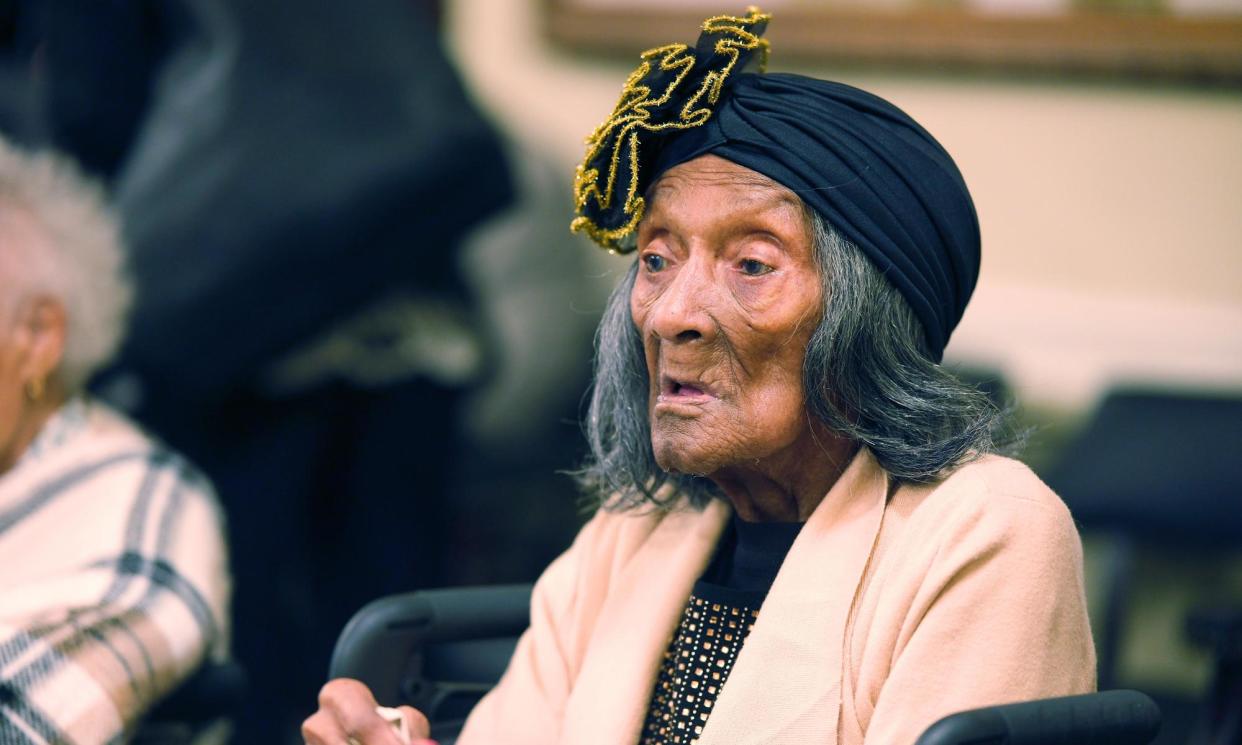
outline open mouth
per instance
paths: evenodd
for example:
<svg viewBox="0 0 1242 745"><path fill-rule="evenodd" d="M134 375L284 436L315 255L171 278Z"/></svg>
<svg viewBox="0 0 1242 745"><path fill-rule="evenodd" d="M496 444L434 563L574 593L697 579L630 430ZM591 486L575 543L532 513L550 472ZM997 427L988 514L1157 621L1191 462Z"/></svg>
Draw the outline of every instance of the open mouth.
<svg viewBox="0 0 1242 745"><path fill-rule="evenodd" d="M683 381L667 376L661 376L661 389L659 400L665 402L699 402L708 400L713 397L704 384L698 381Z"/></svg>

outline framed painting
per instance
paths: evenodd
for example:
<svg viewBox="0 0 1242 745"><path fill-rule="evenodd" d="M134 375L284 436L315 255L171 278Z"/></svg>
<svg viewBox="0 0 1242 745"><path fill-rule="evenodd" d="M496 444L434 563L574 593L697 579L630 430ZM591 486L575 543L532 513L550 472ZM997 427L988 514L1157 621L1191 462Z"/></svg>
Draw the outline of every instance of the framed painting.
<svg viewBox="0 0 1242 745"><path fill-rule="evenodd" d="M1029 73L1242 85L1242 0L769 0L760 6L775 16L767 34L783 62L879 66L922 71ZM693 42L692 30L708 15L744 11L745 0L726 12L719 0L543 0L546 33L560 47L585 53L632 55L645 48L670 42L670 30L680 29L685 42Z"/></svg>

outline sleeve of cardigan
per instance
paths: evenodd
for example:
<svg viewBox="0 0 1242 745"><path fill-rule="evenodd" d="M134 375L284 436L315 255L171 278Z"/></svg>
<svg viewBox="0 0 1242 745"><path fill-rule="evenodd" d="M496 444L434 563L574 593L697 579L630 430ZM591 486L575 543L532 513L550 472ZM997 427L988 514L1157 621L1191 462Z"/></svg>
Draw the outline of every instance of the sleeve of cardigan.
<svg viewBox="0 0 1242 745"><path fill-rule="evenodd" d="M952 506L946 519L941 520L934 556L915 594L898 639L889 674L878 695L865 738L867 745L907 745L915 741L925 728L949 713L996 704L1089 692L1095 690L1095 660L1084 596L1081 544L1071 517L1061 501L1031 474L1033 496L989 493L975 494Z"/></svg>
<svg viewBox="0 0 1242 745"><path fill-rule="evenodd" d="M458 740L458 745L490 745L503 742L507 745L547 745L556 741L560 731L564 709L581 654L575 641L584 622L580 601L582 564L599 531L601 519L597 516L584 527L570 548L550 564L535 585L531 603L531 625L520 639L507 669L498 684L472 711Z"/></svg>

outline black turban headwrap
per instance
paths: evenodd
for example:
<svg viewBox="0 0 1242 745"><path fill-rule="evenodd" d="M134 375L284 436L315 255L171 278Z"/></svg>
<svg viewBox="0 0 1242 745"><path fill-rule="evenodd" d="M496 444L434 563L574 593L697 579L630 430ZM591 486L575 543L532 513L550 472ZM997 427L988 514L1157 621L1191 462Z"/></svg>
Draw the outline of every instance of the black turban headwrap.
<svg viewBox="0 0 1242 745"><path fill-rule="evenodd" d="M664 170L709 152L758 172L789 188L845 238L859 247L901 293L923 325L930 354L938 360L975 287L980 264L980 237L976 213L964 180L947 152L915 121L891 103L852 86L797 75L730 72L767 50L758 38L768 18L756 12L714 29L707 24L693 53L681 44L644 53L644 64L630 81L614 116L594 133L576 185L579 215L574 225L608 249L624 251L621 239L634 229L645 208L640 196ZM632 190L624 201L617 192L628 183ZM738 55L733 51L753 39L756 43ZM686 57L694 58L694 67L680 67Z"/></svg>

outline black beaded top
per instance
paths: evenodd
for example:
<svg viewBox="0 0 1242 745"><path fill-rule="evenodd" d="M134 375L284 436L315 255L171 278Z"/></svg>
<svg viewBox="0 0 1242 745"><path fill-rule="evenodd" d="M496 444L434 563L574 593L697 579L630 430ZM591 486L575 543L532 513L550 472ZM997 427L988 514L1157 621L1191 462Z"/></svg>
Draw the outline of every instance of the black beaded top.
<svg viewBox="0 0 1242 745"><path fill-rule="evenodd" d="M747 523L735 517L726 529L709 566L695 586L663 659L640 738L639 745L681 745L696 742L728 677L740 649L759 614L764 599L802 523Z"/></svg>

